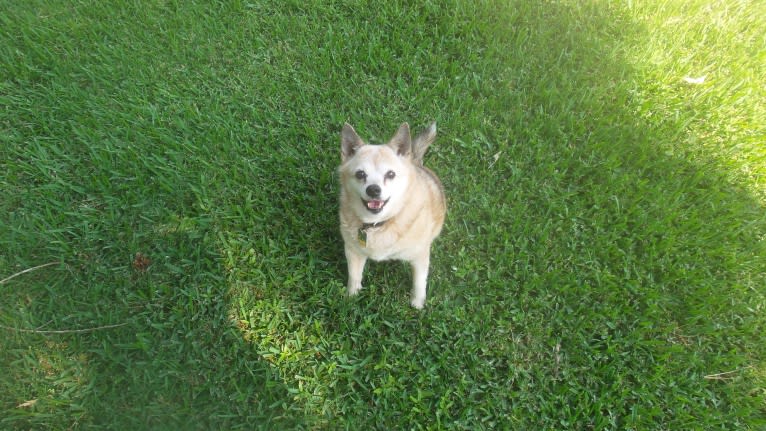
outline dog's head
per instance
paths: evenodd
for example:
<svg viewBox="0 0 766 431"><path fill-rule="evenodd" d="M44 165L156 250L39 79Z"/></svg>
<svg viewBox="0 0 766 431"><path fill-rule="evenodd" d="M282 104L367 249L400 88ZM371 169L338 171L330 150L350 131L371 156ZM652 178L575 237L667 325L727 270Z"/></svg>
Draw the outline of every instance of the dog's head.
<svg viewBox="0 0 766 431"><path fill-rule="evenodd" d="M414 172L416 164L422 164L422 159L428 146L434 140L436 133L435 123L413 141L410 135L409 124L403 123L388 143L383 145L367 145L349 124L344 125L341 135L341 149L342 163L340 169L341 179L345 193L349 193L354 211L365 221L385 220L398 212L404 204L404 197Z"/></svg>

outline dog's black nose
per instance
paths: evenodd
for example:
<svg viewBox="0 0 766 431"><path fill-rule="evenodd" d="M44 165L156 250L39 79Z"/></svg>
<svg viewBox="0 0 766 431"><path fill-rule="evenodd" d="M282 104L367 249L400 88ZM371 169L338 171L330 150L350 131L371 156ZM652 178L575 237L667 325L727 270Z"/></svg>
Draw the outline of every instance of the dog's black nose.
<svg viewBox="0 0 766 431"><path fill-rule="evenodd" d="M376 198L380 197L381 191L381 190L380 186L376 185L371 185L366 188L366 192L368 196L372 198Z"/></svg>

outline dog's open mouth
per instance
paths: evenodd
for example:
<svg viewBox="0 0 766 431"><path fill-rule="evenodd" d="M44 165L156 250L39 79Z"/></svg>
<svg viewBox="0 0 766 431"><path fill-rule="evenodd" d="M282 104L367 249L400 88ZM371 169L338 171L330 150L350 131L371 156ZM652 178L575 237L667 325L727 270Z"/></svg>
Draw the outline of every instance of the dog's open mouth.
<svg viewBox="0 0 766 431"><path fill-rule="evenodd" d="M388 201L388 200L373 199L368 201L366 201L362 199L366 207L370 212L375 213L379 213L384 207Z"/></svg>

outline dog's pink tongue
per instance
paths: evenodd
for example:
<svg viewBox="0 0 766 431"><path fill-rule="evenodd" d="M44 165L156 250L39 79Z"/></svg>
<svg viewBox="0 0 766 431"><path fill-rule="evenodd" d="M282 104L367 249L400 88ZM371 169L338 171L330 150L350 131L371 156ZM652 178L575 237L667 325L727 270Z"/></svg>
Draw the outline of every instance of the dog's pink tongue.
<svg viewBox="0 0 766 431"><path fill-rule="evenodd" d="M384 203L384 201L380 200L371 200L367 202L367 205L369 209L379 209L383 207Z"/></svg>

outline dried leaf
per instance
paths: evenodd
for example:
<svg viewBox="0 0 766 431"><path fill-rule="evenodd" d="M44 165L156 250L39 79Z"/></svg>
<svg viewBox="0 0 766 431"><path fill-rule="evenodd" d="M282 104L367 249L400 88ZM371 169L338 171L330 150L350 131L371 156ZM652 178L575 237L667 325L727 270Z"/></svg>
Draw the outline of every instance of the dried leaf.
<svg viewBox="0 0 766 431"><path fill-rule="evenodd" d="M490 164L489 166L491 169L494 165L499 159L502 153L503 152L498 152L493 155L493 160Z"/></svg>
<svg viewBox="0 0 766 431"><path fill-rule="evenodd" d="M38 401L37 399L33 399L25 402L18 405L17 408L30 408L34 406Z"/></svg>
<svg viewBox="0 0 766 431"><path fill-rule="evenodd" d="M689 84L695 85L699 85L704 83L706 78L706 74L702 76L698 77L688 77L688 76L683 78L683 81Z"/></svg>
<svg viewBox="0 0 766 431"><path fill-rule="evenodd" d="M150 259L141 253L137 252L134 259L133 263L133 267L136 271L143 272L147 270L151 263Z"/></svg>

